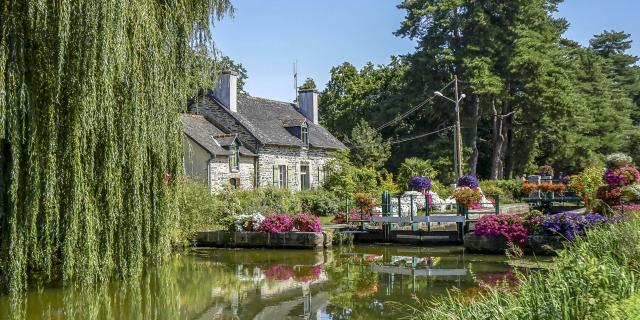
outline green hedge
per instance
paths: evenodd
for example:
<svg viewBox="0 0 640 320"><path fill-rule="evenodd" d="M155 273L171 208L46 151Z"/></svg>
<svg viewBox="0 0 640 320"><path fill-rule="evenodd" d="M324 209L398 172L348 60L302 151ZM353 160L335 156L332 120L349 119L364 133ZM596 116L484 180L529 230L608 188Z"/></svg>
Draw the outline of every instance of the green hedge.
<svg viewBox="0 0 640 320"><path fill-rule="evenodd" d="M635 219L591 231L586 237L576 239L568 248L560 252L551 270L540 272L533 272L528 276L520 276L521 283L516 292L493 289L481 294L471 301L452 292L448 297L429 301L416 311L415 318L420 319L565 319L609 319L619 315L626 319L635 319L629 317L632 312L638 312L633 295L637 294L636 290L640 271L640 221Z"/></svg>

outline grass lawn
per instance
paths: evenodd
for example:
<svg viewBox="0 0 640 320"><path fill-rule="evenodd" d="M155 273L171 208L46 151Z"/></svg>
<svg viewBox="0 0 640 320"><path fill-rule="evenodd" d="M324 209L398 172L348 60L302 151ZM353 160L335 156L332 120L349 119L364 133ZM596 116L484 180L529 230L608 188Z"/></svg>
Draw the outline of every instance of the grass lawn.
<svg viewBox="0 0 640 320"><path fill-rule="evenodd" d="M333 219L333 216L319 216L319 219L322 225L334 224L330 221Z"/></svg>

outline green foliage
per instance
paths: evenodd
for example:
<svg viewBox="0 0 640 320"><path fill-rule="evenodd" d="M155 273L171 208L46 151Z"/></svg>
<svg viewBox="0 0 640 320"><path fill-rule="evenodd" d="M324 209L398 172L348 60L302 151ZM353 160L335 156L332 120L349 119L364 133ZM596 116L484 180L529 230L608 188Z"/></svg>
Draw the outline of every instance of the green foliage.
<svg viewBox="0 0 640 320"><path fill-rule="evenodd" d="M598 166L593 166L586 169L578 175L571 176L568 188L574 191L583 198L582 199L588 210L597 204L594 202L597 198L597 192L600 187L604 185L603 178L606 168Z"/></svg>
<svg viewBox="0 0 640 320"><path fill-rule="evenodd" d="M293 214L302 210L302 206L301 199L289 190L287 189L270 186L270 187L258 189L250 191L245 191L248 196L247 202L244 207L248 210L252 210L254 212L243 212L246 213L252 213L257 212L266 215L272 213L286 213Z"/></svg>
<svg viewBox="0 0 640 320"><path fill-rule="evenodd" d="M434 180L438 176L438 172L433 166L431 161L415 157L411 157L404 160L399 169L397 180L399 184L406 188L407 185L410 179L415 176L428 177Z"/></svg>
<svg viewBox="0 0 640 320"><path fill-rule="evenodd" d="M385 191L387 191L392 195L396 195L403 191L402 189L394 180L393 174L390 172L384 172L379 175L378 182L379 180L379 186L380 194Z"/></svg>
<svg viewBox="0 0 640 320"><path fill-rule="evenodd" d="M613 303L606 312L606 318L612 320L640 319L640 293L635 293L630 297L621 301Z"/></svg>
<svg viewBox="0 0 640 320"><path fill-rule="evenodd" d="M624 301L637 290L639 270L637 262L640 258L640 234L636 231L640 226L640 220L634 220L611 225L590 231L587 236L576 239L570 246L560 252L554 262L554 267L545 272L535 272L519 276L520 282L518 290L514 291L490 289L471 301L463 298L454 292L449 296L426 303L413 315L417 319L586 319L607 319L623 310L629 310L630 314L637 312L631 301ZM612 307L622 301L619 306Z"/></svg>
<svg viewBox="0 0 640 320"><path fill-rule="evenodd" d="M145 261L159 261L169 254L174 225L178 214L177 187L175 179L182 171L182 137L178 115L197 88L211 87L213 79L210 75L213 67L208 61L212 44L210 31L211 20L227 14L231 7L229 0L124 1L71 0L21 0L2 3L0 9L0 172L0 270L10 292L25 291L30 277L40 274L49 279L60 277L65 285L74 279L86 286L107 281L115 273L124 277L139 276Z"/></svg>
<svg viewBox="0 0 640 320"><path fill-rule="evenodd" d="M453 189L449 186L442 183L436 180L432 180L431 182L432 186L432 191L438 194L442 199L446 199L451 196L452 196L453 193Z"/></svg>
<svg viewBox="0 0 640 320"><path fill-rule="evenodd" d="M349 141L351 145L351 159L354 165L359 166L364 166L379 170L387 161L391 155L391 146L385 142L377 131L370 127L368 123L362 118L353 129Z"/></svg>
<svg viewBox="0 0 640 320"><path fill-rule="evenodd" d="M333 193L323 189L317 189L315 190L309 190L301 192L296 195L300 198L301 202L302 211L320 216L332 216L341 209L341 200Z"/></svg>
<svg viewBox="0 0 640 320"><path fill-rule="evenodd" d="M309 89L316 89L317 87L315 81L311 78L307 77L305 81L299 88L300 90Z"/></svg>
<svg viewBox="0 0 640 320"><path fill-rule="evenodd" d="M466 94L461 106L465 160L470 159L469 171L483 178L508 179L530 173L541 164L550 164L559 172L577 172L602 160L603 155L614 152L625 152L636 158L640 158L640 68L636 64L637 58L630 54L630 36L622 32L609 31L594 37L589 48L561 37L569 24L554 14L560 1L551 0L529 1L405 0L397 6L407 13L396 35L410 38L417 43L415 51L400 59L394 57L388 65L375 66L369 63L359 70L348 62L332 68L330 80L320 99L323 124L342 138L347 137L361 118L376 128L405 113L408 109L421 103L450 82L454 73L462 80L459 89ZM452 138L449 131L410 142L392 145L393 156L386 164L386 169L396 173L404 160L413 157L429 160L438 173L434 179L452 182ZM436 98L407 117L380 130L383 140L410 137L452 124L455 115L450 101ZM442 90L445 96L453 97L453 87ZM397 177L402 185L406 177Z"/></svg>
<svg viewBox="0 0 640 320"><path fill-rule="evenodd" d="M217 67L220 71L233 71L237 73L237 88L239 93L244 94L248 94L244 87L248 78L248 74L246 69L241 63L237 63L231 58L227 56L223 56L218 60L216 61Z"/></svg>
<svg viewBox="0 0 640 320"><path fill-rule="evenodd" d="M523 193L522 186L522 181L515 179L511 179L509 180L480 180L480 186L485 195L493 195L498 194L500 197L500 203L510 203L519 202L521 198L528 196Z"/></svg>
<svg viewBox="0 0 640 320"><path fill-rule="evenodd" d="M373 193L377 192L377 173L373 168L355 166L351 161L348 150L340 150L332 154L333 159L326 164L327 176L325 184L326 189L340 195L351 195L356 191L360 191L374 194Z"/></svg>
<svg viewBox="0 0 640 320"><path fill-rule="evenodd" d="M226 197L216 197L209 194L208 188L204 184L186 179L181 179L178 184L178 208L179 212L175 230L174 243L184 243L193 240L197 231L209 230L217 228L221 225L225 225L225 221L236 214L235 210L229 209L234 207L234 203L228 203L222 202Z"/></svg>

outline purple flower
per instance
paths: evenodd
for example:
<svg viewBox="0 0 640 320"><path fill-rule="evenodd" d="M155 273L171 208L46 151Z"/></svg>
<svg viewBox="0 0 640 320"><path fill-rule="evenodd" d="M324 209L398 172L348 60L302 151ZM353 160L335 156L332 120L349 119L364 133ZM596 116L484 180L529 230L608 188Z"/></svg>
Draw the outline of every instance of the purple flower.
<svg viewBox="0 0 640 320"><path fill-rule="evenodd" d="M464 175L458 179L457 186L460 187L466 187L474 189L478 188L479 184L477 177L472 175Z"/></svg>
<svg viewBox="0 0 640 320"><path fill-rule="evenodd" d="M568 239L572 239L576 237L584 234L587 229L600 225L612 222L607 218L597 214L587 214L583 215L569 212L561 213L544 216L542 220L542 227L545 233L553 235L562 235Z"/></svg>
<svg viewBox="0 0 640 320"><path fill-rule="evenodd" d="M431 181L429 177L425 177L415 176L410 179L409 184L409 188L416 191L423 192L430 191L431 187Z"/></svg>

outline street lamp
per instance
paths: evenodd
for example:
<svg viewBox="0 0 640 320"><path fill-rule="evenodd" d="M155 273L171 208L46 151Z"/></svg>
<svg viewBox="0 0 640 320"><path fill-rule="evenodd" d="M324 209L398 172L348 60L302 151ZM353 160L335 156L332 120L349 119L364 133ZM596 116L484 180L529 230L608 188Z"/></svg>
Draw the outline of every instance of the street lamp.
<svg viewBox="0 0 640 320"><path fill-rule="evenodd" d="M463 93L459 95L458 86L458 81L457 76L454 76L455 86L455 100L447 97L439 91L435 91L434 94L435 95L450 101L455 104L456 117L454 141L455 139L454 148L454 153L455 171L457 178L461 177L463 173L462 166L462 148L461 131L460 116L460 112L459 103L467 96Z"/></svg>

